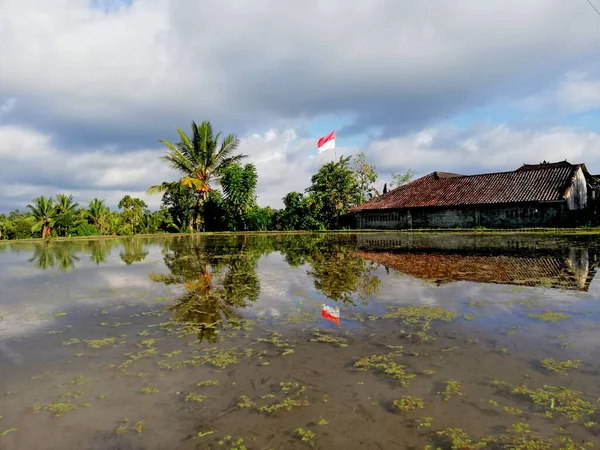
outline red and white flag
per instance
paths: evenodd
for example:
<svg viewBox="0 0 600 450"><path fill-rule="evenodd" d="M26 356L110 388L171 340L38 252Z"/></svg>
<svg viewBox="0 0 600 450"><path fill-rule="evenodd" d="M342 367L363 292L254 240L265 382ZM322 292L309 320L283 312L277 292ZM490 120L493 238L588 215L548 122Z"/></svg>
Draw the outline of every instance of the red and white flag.
<svg viewBox="0 0 600 450"><path fill-rule="evenodd" d="M318 151L320 153L335 148L335 131L333 131L329 134L319 139L317 143Z"/></svg>

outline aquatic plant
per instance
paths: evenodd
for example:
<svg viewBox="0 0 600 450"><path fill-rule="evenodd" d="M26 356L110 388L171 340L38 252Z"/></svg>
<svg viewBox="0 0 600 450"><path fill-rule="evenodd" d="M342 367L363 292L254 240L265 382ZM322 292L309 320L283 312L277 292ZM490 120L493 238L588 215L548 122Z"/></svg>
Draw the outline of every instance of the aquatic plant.
<svg viewBox="0 0 600 450"><path fill-rule="evenodd" d="M191 401L200 403L203 402L207 399L206 398L205 396L194 393L190 393L185 397L185 401Z"/></svg>
<svg viewBox="0 0 600 450"><path fill-rule="evenodd" d="M596 407L581 397L583 393L556 386L547 386L533 390L527 388L524 385L513 388L512 393L528 397L536 404L544 408L543 417L552 418L553 410L567 417L573 421L577 421L586 415L594 414Z"/></svg>
<svg viewBox="0 0 600 450"><path fill-rule="evenodd" d="M558 361L554 359L550 358L546 358L541 361L542 366L548 370L558 373L562 375L567 375L569 369L576 369L580 367L581 361L577 360Z"/></svg>
<svg viewBox="0 0 600 450"><path fill-rule="evenodd" d="M418 429L423 428L430 428L432 423L432 417L422 417L414 419L414 423L416 424Z"/></svg>
<svg viewBox="0 0 600 450"><path fill-rule="evenodd" d="M116 338L104 338L106 339L92 340L84 340L83 342L90 348L97 349L108 345L115 344L116 342Z"/></svg>
<svg viewBox="0 0 600 450"><path fill-rule="evenodd" d="M218 442L219 445L226 445L230 446L228 450L247 450L247 448L244 444L245 441L244 438L237 438L237 439L229 435L228 435Z"/></svg>
<svg viewBox="0 0 600 450"><path fill-rule="evenodd" d="M424 408L424 405L422 399L414 397L409 396L405 396L398 400L394 400L392 405L396 408L404 412L407 412L415 410L419 408Z"/></svg>
<svg viewBox="0 0 600 450"><path fill-rule="evenodd" d="M412 306L391 308L388 312L378 316L370 316L369 320L384 319L400 319L406 324L421 325L426 332L430 327L430 323L435 320L446 321L453 321L458 315L458 313L450 311L438 306L432 306L423 305L419 306Z"/></svg>
<svg viewBox="0 0 600 450"><path fill-rule="evenodd" d="M444 391L437 393L443 396L444 401L448 401L450 399L454 397L464 395L461 391L461 385L458 381L450 380L446 382Z"/></svg>
<svg viewBox="0 0 600 450"><path fill-rule="evenodd" d="M295 431L302 441L311 444L311 446L314 446L314 442L316 437L316 434L312 431L301 428L297 428Z"/></svg>
<svg viewBox="0 0 600 450"><path fill-rule="evenodd" d="M334 344L340 347L348 347L347 339L343 337L335 337L331 336L331 330L325 330L313 329L313 334L312 332L313 338L309 340L312 342L316 342Z"/></svg>
<svg viewBox="0 0 600 450"><path fill-rule="evenodd" d="M475 316L474 318L473 314L464 314L463 317L465 320L469 320L470 321L475 320Z"/></svg>
<svg viewBox="0 0 600 450"><path fill-rule="evenodd" d="M64 415L67 412L78 409L78 407L71 403L62 402L58 400L54 402L45 406L43 409L53 413L55 417L59 417Z"/></svg>
<svg viewBox="0 0 600 450"><path fill-rule="evenodd" d="M198 432L194 439L199 439L207 436L210 435L214 434L214 431L209 431L205 432Z"/></svg>
<svg viewBox="0 0 600 450"><path fill-rule="evenodd" d="M384 373L399 381L403 387L407 387L409 383L416 375L407 373L406 367L397 363L393 359L398 355L394 353L388 353L386 354L374 355L362 358L353 365L359 369L356 370L365 371L374 369Z"/></svg>
<svg viewBox="0 0 600 450"><path fill-rule="evenodd" d="M325 419L321 418L317 423L318 425L323 426L329 424L329 422Z"/></svg>
<svg viewBox="0 0 600 450"><path fill-rule="evenodd" d="M560 320L571 318L573 316L567 315L569 314L554 312L547 311L541 314L529 314L528 317L537 319L544 322L549 322L554 323Z"/></svg>
<svg viewBox="0 0 600 450"><path fill-rule="evenodd" d="M215 380L209 380L205 381L196 383L196 386L200 387L209 386L216 386L220 384L219 381Z"/></svg>
<svg viewBox="0 0 600 450"><path fill-rule="evenodd" d="M251 408L255 405L251 402L251 399L247 396L243 395L241 396L237 406L240 408Z"/></svg>
<svg viewBox="0 0 600 450"><path fill-rule="evenodd" d="M435 432L437 436L444 437L450 441L451 449L454 450L474 450L486 448L492 440L491 438L483 438L478 441L472 440L462 429L456 428L449 428L442 431Z"/></svg>
<svg viewBox="0 0 600 450"><path fill-rule="evenodd" d="M11 428L2 432L0 432L0 439L4 438L6 435L12 432L16 432L18 430L15 428Z"/></svg>
<svg viewBox="0 0 600 450"><path fill-rule="evenodd" d="M60 387L64 387L70 385L76 385L81 386L91 381L92 381L92 379L81 376L76 376L76 377L58 386Z"/></svg>
<svg viewBox="0 0 600 450"><path fill-rule="evenodd" d="M141 389L140 390L141 393L148 394L156 394L160 392L158 389L154 388L148 386Z"/></svg>

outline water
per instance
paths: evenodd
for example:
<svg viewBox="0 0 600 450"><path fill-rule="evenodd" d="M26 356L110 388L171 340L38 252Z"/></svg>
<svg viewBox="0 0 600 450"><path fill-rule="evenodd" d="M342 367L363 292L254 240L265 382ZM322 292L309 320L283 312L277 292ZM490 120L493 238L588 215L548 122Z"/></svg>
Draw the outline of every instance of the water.
<svg viewBox="0 0 600 450"><path fill-rule="evenodd" d="M1 449L305 449L423 449L428 445L441 448L586 448L586 443L600 443L600 415L594 411L600 395L599 284L594 277L598 245L593 238L499 235L317 234L313 235L199 237L108 240L47 243L4 243L0 245L0 443ZM339 324L320 316L323 303L342 310ZM541 363L571 361L566 376L549 369Z"/></svg>

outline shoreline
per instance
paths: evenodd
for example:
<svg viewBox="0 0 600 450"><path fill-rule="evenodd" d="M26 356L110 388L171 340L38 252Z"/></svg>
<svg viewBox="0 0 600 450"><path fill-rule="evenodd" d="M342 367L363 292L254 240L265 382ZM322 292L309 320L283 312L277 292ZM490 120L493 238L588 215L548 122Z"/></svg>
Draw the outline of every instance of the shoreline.
<svg viewBox="0 0 600 450"><path fill-rule="evenodd" d="M300 231L259 231L237 232L222 231L214 232L182 233L171 233L139 234L130 236L108 235L91 236L59 237L46 239L38 238L6 240L0 240L0 245L7 243L54 242L69 241L89 241L109 239L125 239L167 237L199 236L263 235L296 235L319 234L435 234L487 235L521 235L536 234L559 235L600 235L600 228L585 228L526 228L504 229L424 229L382 230L375 229L349 230Z"/></svg>

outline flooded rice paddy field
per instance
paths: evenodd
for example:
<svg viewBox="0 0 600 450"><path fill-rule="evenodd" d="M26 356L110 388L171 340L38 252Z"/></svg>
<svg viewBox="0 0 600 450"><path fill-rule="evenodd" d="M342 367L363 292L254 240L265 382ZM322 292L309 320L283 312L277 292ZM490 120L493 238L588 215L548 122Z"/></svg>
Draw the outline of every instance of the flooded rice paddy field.
<svg viewBox="0 0 600 450"><path fill-rule="evenodd" d="M583 449L600 446L600 345L600 284L594 278L598 244L591 238L513 235L314 234L310 235L192 237L0 244L0 449L386 449ZM341 309L339 322L321 315L322 304Z"/></svg>

